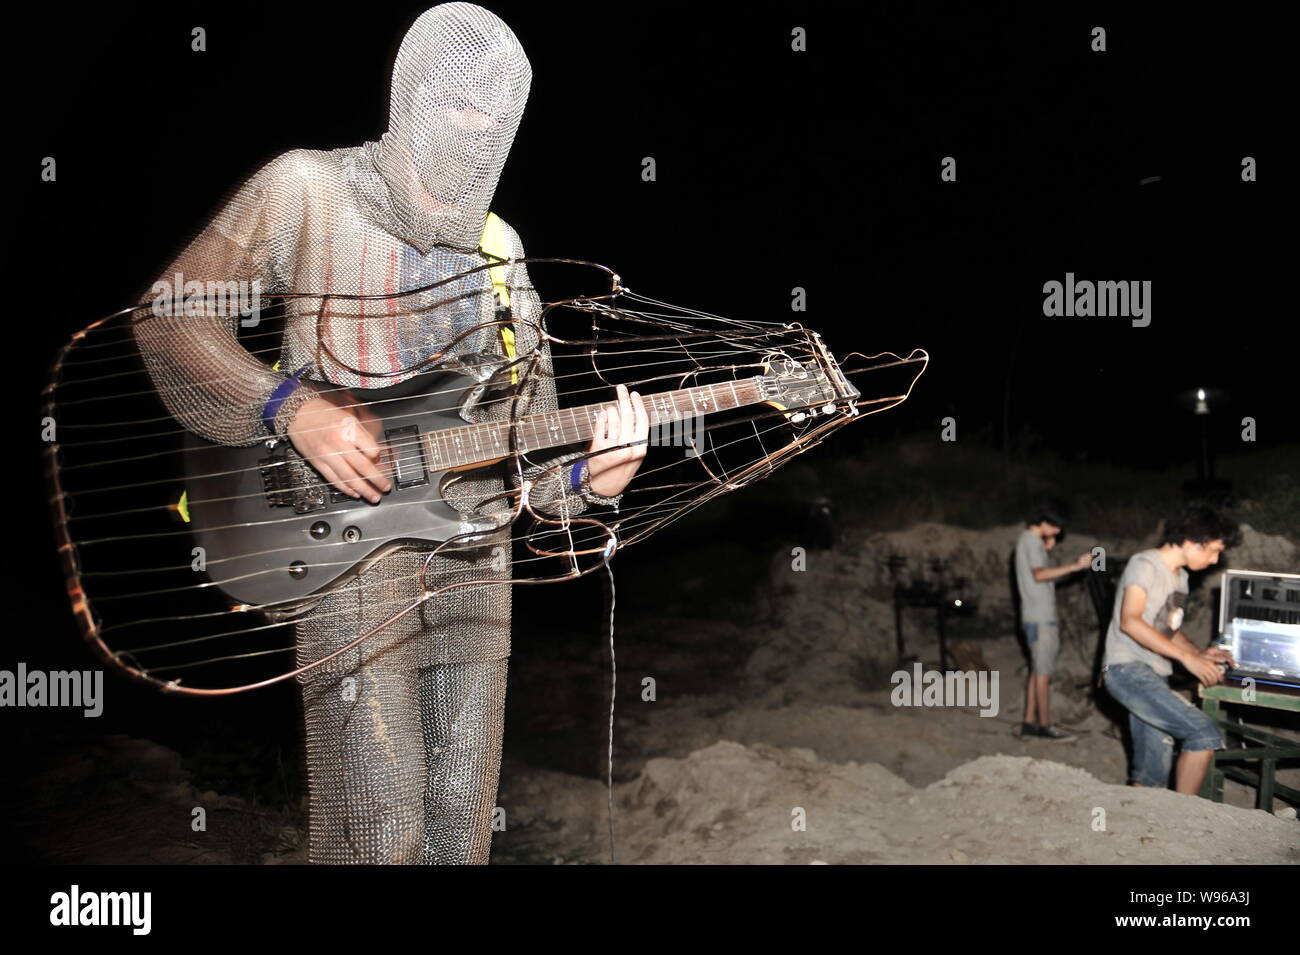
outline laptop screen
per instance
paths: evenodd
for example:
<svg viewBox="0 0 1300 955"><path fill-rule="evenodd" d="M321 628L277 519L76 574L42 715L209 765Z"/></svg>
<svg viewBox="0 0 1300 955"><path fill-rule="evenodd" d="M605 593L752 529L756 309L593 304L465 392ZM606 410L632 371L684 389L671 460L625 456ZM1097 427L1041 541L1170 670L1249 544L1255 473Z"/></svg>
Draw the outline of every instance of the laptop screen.
<svg viewBox="0 0 1300 955"><path fill-rule="evenodd" d="M1300 675L1300 636L1294 627L1280 626L1254 621L1235 620L1233 628L1235 639L1235 655L1238 669L1293 675Z"/></svg>

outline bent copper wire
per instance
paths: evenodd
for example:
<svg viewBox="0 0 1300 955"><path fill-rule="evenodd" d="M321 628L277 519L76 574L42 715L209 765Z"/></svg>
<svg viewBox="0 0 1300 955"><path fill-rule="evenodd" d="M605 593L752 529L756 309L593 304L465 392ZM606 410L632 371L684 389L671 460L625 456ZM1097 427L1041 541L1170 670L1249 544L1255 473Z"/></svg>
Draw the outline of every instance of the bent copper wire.
<svg viewBox="0 0 1300 955"><path fill-rule="evenodd" d="M86 569L82 548L190 535L190 529L95 536L73 535L72 525L174 509L154 504L76 515L74 505L79 497L168 483L168 478L66 492L62 477L98 466L132 467L177 450L64 465L57 440L46 445L45 462L56 541L74 621L95 657L134 682L176 695L217 696L250 691L297 677L353 649L424 603L457 588L553 583L586 576L607 566L619 549L641 541L713 498L758 480L850 422L906 401L928 364L929 355L917 348L905 358L890 352L845 355L866 363L846 371L816 334L798 323L748 322L670 305L628 290L614 270L586 260L540 256L494 261L408 291L377 294L286 292L262 297L278 303L301 299L316 299L316 363L328 360L362 378L406 380L439 372L464 338L507 320L479 324L443 343L431 355L414 346L424 357L384 373L347 366L330 348L329 324L361 317L335 314L328 306L343 301L386 301L427 293L489 268L517 263L550 263L595 268L609 280L606 291L544 304L538 322L510 321L531 327L537 344L494 366L494 376L517 372L518 387L491 402L510 401L504 429L508 449L500 459L514 478L505 489L476 501L470 515L496 523L493 530L480 526L436 543L416 574L420 595L336 651L265 679L224 687L189 686L165 674L288 652L293 646L229 650L203 659L145 665L138 656L277 632L332 590L379 563L402 544L393 541L360 560L326 561L342 575L308 596L261 605L235 604L224 610L145 616L104 624L94 605L218 590L223 581L214 573L205 583L89 596L85 579L131 579L184 570L184 565ZM702 376L719 376L721 384L751 381L781 360L815 371L835 399L823 406L763 402L720 409L692 434L687 477L678 476L683 460L643 466L625 493L626 503L612 520L535 509L531 490L544 481L563 481L573 464L631 444L584 451L529 475L520 428L538 383L544 344L565 348L586 359L589 371L547 376L556 381L590 375L607 387L616 375L630 387L645 388L675 382L679 392ZM141 372L97 374L116 358L100 350L84 361L77 350L130 344L130 325L147 319L141 305L112 313L74 334L55 356L42 410L53 421L60 407L89 406L107 399L156 398L152 389L56 401L59 387L98 385ZM429 575L434 558L475 544L512 548L517 541L530 556L510 557L508 576L456 581L434 588ZM114 650L104 636L164 626L226 619L265 619L268 623ZM849 384L848 377L905 365L921 366L905 389L893 394L871 397ZM554 334L549 321L564 315L591 326L588 336ZM67 427L112 429L175 419L163 416ZM128 334L116 340L87 342L90 334L115 335L126 319ZM68 448L116 444L118 437L68 443ZM140 439L165 438L186 432L181 428L132 436ZM561 573L520 573L560 560ZM356 395L356 408L390 401ZM622 306L625 301L662 309L656 314ZM742 454L742 464L723 462L721 454ZM601 386L586 386L564 392L570 398ZM427 397L457 394L457 388L425 393ZM444 301L412 310L430 312ZM73 370L90 374L64 379Z"/></svg>

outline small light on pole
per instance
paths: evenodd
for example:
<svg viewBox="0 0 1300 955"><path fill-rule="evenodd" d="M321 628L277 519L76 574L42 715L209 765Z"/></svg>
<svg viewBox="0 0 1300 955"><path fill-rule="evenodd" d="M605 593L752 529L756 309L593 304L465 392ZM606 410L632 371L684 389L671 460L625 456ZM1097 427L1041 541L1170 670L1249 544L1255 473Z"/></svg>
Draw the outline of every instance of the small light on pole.
<svg viewBox="0 0 1300 955"><path fill-rule="evenodd" d="M1196 393L1196 397L1195 414L1202 415L1210 414L1206 396L1206 392L1203 388L1199 388Z"/></svg>

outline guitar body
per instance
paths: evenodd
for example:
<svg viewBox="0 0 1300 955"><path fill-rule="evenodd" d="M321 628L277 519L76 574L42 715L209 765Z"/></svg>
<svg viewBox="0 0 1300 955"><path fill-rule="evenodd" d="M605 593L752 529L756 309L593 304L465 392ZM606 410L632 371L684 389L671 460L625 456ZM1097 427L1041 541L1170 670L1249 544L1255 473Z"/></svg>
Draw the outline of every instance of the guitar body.
<svg viewBox="0 0 1300 955"><path fill-rule="evenodd" d="M255 605L288 603L318 594L351 577L376 552L398 543L442 542L460 534L495 527L491 520L473 524L444 501L443 488L454 473L431 462L421 435L466 424L454 410L461 393L475 386L474 380L454 374L419 376L420 394L393 398L405 385L354 392L383 423L377 437L399 461L392 490L375 505L339 493L297 455L288 439L243 447L220 446L187 432L184 440L186 509L196 544L203 549L207 575L214 585L237 603Z"/></svg>

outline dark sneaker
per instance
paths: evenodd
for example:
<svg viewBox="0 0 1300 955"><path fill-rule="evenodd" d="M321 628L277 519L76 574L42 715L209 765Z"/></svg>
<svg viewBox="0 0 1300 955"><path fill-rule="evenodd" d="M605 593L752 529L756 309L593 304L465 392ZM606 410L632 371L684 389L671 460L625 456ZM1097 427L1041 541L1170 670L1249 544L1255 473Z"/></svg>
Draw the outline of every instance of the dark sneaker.
<svg viewBox="0 0 1300 955"><path fill-rule="evenodd" d="M1055 741L1063 742L1077 740L1077 736L1056 726L1039 727L1038 735L1043 738Z"/></svg>
<svg viewBox="0 0 1300 955"><path fill-rule="evenodd" d="M1021 724L1019 735L1022 738L1036 738L1043 736L1042 728L1039 724L1026 722Z"/></svg>

